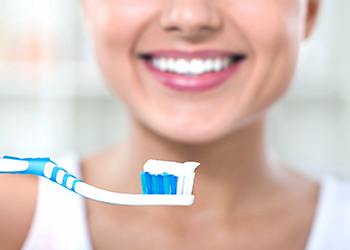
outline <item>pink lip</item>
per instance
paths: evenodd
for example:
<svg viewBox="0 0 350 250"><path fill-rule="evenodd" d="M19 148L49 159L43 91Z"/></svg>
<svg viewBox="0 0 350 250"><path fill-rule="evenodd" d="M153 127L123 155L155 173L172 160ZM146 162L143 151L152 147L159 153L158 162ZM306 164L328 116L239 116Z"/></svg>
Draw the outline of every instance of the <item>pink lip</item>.
<svg viewBox="0 0 350 250"><path fill-rule="evenodd" d="M148 60L143 60L145 64L147 69L154 75L157 80L165 86L178 91L195 91L199 92L208 90L217 87L221 85L229 78L238 71L240 65L242 61L238 63L232 64L227 68L221 71L217 72L211 72L203 74L196 76L187 76L174 73L170 72L164 72L153 66L153 64ZM211 57L213 58L226 56L234 54L232 52L214 51L185 52L179 51L157 51L150 54L153 56L160 56L176 58L206 58Z"/></svg>

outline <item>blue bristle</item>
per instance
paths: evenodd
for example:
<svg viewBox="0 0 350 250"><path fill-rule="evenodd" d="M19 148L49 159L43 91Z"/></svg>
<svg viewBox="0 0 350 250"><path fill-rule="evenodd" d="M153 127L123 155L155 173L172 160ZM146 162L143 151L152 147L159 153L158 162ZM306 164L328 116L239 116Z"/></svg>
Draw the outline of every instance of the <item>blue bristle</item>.
<svg viewBox="0 0 350 250"><path fill-rule="evenodd" d="M161 175L153 175L148 172L141 172L140 176L141 178L142 192L145 194L168 194L175 195L177 191L177 185L178 177L174 175L169 175L168 173L164 173Z"/></svg>
<svg viewBox="0 0 350 250"><path fill-rule="evenodd" d="M146 179L145 172L141 172L140 174L141 182L142 192L143 194L147 194L147 188Z"/></svg>
<svg viewBox="0 0 350 250"><path fill-rule="evenodd" d="M177 188L177 179L178 177L173 175L169 175L170 179L170 185L171 193L169 194L176 194Z"/></svg>
<svg viewBox="0 0 350 250"><path fill-rule="evenodd" d="M164 194L163 180L163 176L161 175L157 175L158 183L158 188L159 194Z"/></svg>
<svg viewBox="0 0 350 250"><path fill-rule="evenodd" d="M158 194L159 192L159 190L158 179L156 175L151 175L152 179L152 193L154 194Z"/></svg>
<svg viewBox="0 0 350 250"><path fill-rule="evenodd" d="M170 184L169 175L167 173L163 173L163 186L164 194L170 194Z"/></svg>
<svg viewBox="0 0 350 250"><path fill-rule="evenodd" d="M150 174L151 173L145 172L146 184L146 194L152 194L152 178Z"/></svg>

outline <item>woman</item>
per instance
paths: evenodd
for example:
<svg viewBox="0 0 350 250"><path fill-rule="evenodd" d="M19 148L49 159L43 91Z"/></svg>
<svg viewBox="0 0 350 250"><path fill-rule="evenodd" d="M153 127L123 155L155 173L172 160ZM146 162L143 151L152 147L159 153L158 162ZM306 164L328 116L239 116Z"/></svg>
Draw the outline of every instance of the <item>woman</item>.
<svg viewBox="0 0 350 250"><path fill-rule="evenodd" d="M350 199L344 195L350 187L330 178L320 182L292 171L283 163L272 160L267 153L264 128L266 112L287 90L294 72L300 44L312 31L319 7L319 0L162 0L143 1L135 0L85 0L83 4L87 22L94 39L98 61L109 88L124 102L130 114L130 133L128 139L109 149L80 159L74 165L84 180L90 184L114 191L139 193L138 174L143 163L150 158L178 161L197 161L202 164L197 173L195 186L196 202L190 207L119 207L88 201L79 205L75 196L68 205L61 189L52 189L33 177L2 177L0 185L2 203L0 233L0 249L14 249L22 246L26 249L266 249L306 249L310 250L331 249L350 249L350 241L345 237L350 229L349 214L344 211L349 207ZM4 192L14 180L22 186L8 195ZM69 208L68 218L62 215ZM72 228L74 233L64 233Z"/></svg>

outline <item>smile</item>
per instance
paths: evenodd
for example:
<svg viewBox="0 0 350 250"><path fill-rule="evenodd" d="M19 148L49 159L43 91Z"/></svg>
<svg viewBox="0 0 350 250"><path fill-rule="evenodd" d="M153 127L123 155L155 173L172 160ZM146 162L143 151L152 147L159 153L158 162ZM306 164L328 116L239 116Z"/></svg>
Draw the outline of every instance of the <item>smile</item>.
<svg viewBox="0 0 350 250"><path fill-rule="evenodd" d="M140 54L139 58L143 60L146 65L146 68L162 83L166 86L176 90L189 91L203 91L218 86L230 77L233 73L237 71L239 65L246 59L246 55L241 53L234 53L211 51L190 52L176 51L156 51L158 52Z"/></svg>

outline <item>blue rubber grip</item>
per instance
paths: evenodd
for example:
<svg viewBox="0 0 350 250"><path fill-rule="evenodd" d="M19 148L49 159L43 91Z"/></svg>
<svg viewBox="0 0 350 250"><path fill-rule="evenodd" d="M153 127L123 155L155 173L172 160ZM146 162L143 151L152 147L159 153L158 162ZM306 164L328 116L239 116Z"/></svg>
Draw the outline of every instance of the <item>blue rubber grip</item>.
<svg viewBox="0 0 350 250"><path fill-rule="evenodd" d="M21 160L29 162L29 166L27 170L25 171L12 172L12 174L30 174L46 178L57 184L70 190L75 192L75 187L78 182L82 182L78 178L71 174L70 174L64 169L60 167L54 162L49 158L21 158L10 156L5 156L2 158L6 159ZM44 173L45 165L50 162L53 163L55 166L52 171L51 177L49 178L44 175ZM57 175L58 171L64 171L65 173L63 177L63 181L62 184L57 182ZM67 181L69 177L75 178L71 187L67 187Z"/></svg>
<svg viewBox="0 0 350 250"><path fill-rule="evenodd" d="M7 159L20 160L29 162L29 168L25 171L12 172L15 174L19 174L17 173L24 174L31 174L44 177L44 168L46 163L51 162L54 164L56 164L49 159L51 158L21 158L10 156L5 156L2 158Z"/></svg>

